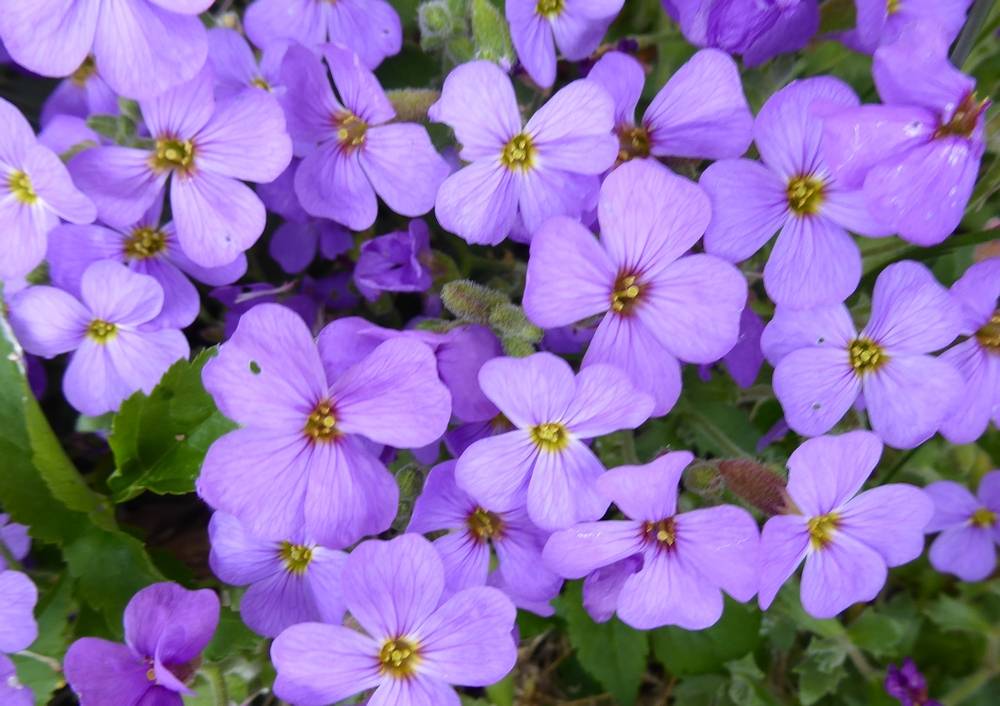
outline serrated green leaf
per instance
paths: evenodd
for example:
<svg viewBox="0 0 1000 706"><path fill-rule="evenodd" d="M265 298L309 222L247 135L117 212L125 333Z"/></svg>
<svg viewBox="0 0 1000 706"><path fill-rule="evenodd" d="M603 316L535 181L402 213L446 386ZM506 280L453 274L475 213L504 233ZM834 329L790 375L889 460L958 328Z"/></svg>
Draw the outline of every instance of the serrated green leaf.
<svg viewBox="0 0 1000 706"><path fill-rule="evenodd" d="M988 620L973 607L943 594L932 606L927 609L927 616L936 624L944 630L968 632L982 634L990 632L991 626Z"/></svg>
<svg viewBox="0 0 1000 706"><path fill-rule="evenodd" d="M848 627L848 635L855 645L877 657L895 656L905 633L905 628L900 622L886 615L876 613L872 609L868 609Z"/></svg>
<svg viewBox="0 0 1000 706"><path fill-rule="evenodd" d="M834 693L847 672L843 668L846 657L846 651L840 643L830 639L814 638L810 643L804 658L794 670L799 676L799 700L802 706L810 706L829 694Z"/></svg>
<svg viewBox="0 0 1000 706"><path fill-rule="evenodd" d="M56 664L51 664L23 654L10 655L10 659L14 663L18 681L22 685L31 689L34 696L34 702L36 706L47 706L51 700L51 695L65 683L61 672L55 669Z"/></svg>
<svg viewBox="0 0 1000 706"><path fill-rule="evenodd" d="M752 651L760 640L761 613L753 606L742 604L727 598L724 613L719 622L706 630L692 631L674 627L659 628L650 633L654 654L667 670L677 676L709 673L723 670L726 663L740 658Z"/></svg>

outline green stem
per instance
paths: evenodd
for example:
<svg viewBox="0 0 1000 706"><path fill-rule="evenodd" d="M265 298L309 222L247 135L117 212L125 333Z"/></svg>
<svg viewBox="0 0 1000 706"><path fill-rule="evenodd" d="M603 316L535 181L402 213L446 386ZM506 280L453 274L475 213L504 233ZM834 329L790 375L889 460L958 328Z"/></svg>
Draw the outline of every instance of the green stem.
<svg viewBox="0 0 1000 706"><path fill-rule="evenodd" d="M639 464L639 460L635 444L634 432L631 430L625 430L622 436L622 449L624 462L629 465L635 465Z"/></svg>
<svg viewBox="0 0 1000 706"><path fill-rule="evenodd" d="M44 664L54 672L59 673L62 671L62 664L56 659L27 650L23 650L16 653L19 656L25 657Z"/></svg>
<svg viewBox="0 0 1000 706"><path fill-rule="evenodd" d="M980 30L986 21L989 15L995 0L976 0L960 35L955 45L950 58L952 64L961 69L972 50Z"/></svg>
<svg viewBox="0 0 1000 706"><path fill-rule="evenodd" d="M1000 675L1000 666L990 666L979 670L965 679L947 694L942 700L946 706L958 706L971 697L982 693L982 688L994 678Z"/></svg>
<svg viewBox="0 0 1000 706"><path fill-rule="evenodd" d="M881 480L882 485L890 482L894 477L902 468L916 453L917 449L911 449L902 455Z"/></svg>
<svg viewBox="0 0 1000 706"><path fill-rule="evenodd" d="M222 671L219 665L213 664L202 666L201 671L203 675L210 684L213 692L215 706L230 706L227 689Z"/></svg>

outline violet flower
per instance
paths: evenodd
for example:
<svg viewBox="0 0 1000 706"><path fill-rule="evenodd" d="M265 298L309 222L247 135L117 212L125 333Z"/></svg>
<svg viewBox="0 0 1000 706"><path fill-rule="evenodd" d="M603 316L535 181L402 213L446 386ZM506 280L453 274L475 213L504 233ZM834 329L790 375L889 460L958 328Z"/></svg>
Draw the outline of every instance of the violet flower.
<svg viewBox="0 0 1000 706"><path fill-rule="evenodd" d="M900 702L901 706L943 706L940 702L929 697L926 680L920 672L912 659L905 658L901 667L890 664L887 669L884 687L887 694Z"/></svg>
<svg viewBox="0 0 1000 706"><path fill-rule="evenodd" d="M11 570L0 571L0 654L17 652L28 648L38 636L38 627L33 613L38 597L38 592L33 582L23 573Z"/></svg>
<svg viewBox="0 0 1000 706"><path fill-rule="evenodd" d="M30 550L31 542L27 526L11 521L9 515L0 512L0 544L4 550L0 555L0 573L8 568L4 557L6 553L16 561L22 561L27 555Z"/></svg>
<svg viewBox="0 0 1000 706"><path fill-rule="evenodd" d="M117 95L98 73L93 59L89 56L71 75L58 84L45 101L41 109L40 122L43 128L48 126L54 118L60 115L67 115L85 119L94 114L117 115L119 110Z"/></svg>
<svg viewBox="0 0 1000 706"><path fill-rule="evenodd" d="M924 531L930 533L941 532L932 544L929 554L931 564L939 571L953 574L965 581L978 581L987 578L994 570L996 563L996 544L1000 544L1000 470L995 470L982 477L976 497L963 486L953 481L938 481L927 486L925 490L934 502L934 514Z"/></svg>
<svg viewBox="0 0 1000 706"><path fill-rule="evenodd" d="M730 376L742 390L753 386L763 365L764 359L760 344L761 336L765 327L764 321L756 314L748 303L741 314L739 338L734 346L721 360ZM699 376L705 381L711 380L711 365L704 364L699 367Z"/></svg>
<svg viewBox="0 0 1000 706"><path fill-rule="evenodd" d="M235 30L218 26L208 31L208 60L215 78L215 93L217 99L227 99L247 89L257 89L278 95L284 91L281 75L281 67L287 46L287 42L278 41L265 46L258 61L245 38Z"/></svg>
<svg viewBox="0 0 1000 706"><path fill-rule="evenodd" d="M364 297L373 302L383 291L398 292L425 292L432 286L432 276L429 267L431 257L429 228L423 220L418 219L410 222L407 230L394 232L367 240L361 246L359 256L354 271L354 282Z"/></svg>
<svg viewBox="0 0 1000 706"><path fill-rule="evenodd" d="M31 689L20 682L17 677L15 666L7 656L0 654L0 702L7 706L34 706L35 702L34 695Z"/></svg>
<svg viewBox="0 0 1000 706"><path fill-rule="evenodd" d="M856 25L854 29L840 34L838 38L849 48L871 55L880 45L894 42L908 24L920 22L931 23L940 31L950 45L957 37L966 20L966 13L973 0L854 0L856 11Z"/></svg>

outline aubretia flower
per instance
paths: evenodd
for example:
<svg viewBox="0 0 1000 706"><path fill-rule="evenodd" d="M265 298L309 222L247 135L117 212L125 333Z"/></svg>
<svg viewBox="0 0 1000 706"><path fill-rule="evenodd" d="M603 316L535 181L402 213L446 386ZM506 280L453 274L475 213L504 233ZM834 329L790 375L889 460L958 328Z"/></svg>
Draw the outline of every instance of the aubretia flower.
<svg viewBox="0 0 1000 706"><path fill-rule="evenodd" d="M119 111L116 94L97 72L93 59L88 57L79 68L57 86L48 97L42 107L40 121L43 127L48 126L54 118L60 115L68 115L85 119L94 114L116 115Z"/></svg>
<svg viewBox="0 0 1000 706"><path fill-rule="evenodd" d="M207 48L205 28L197 15L210 7L214 0L64 0L58 3L15 0L0 0L0 37L16 62L38 74L59 77L71 75L89 60L96 63L102 76L116 93L135 99L149 98L192 78L205 63Z"/></svg>
<svg viewBox="0 0 1000 706"><path fill-rule="evenodd" d="M9 658L0 653L0 702L7 706L33 706L35 702L32 690L24 685L18 680L14 664Z"/></svg>
<svg viewBox="0 0 1000 706"><path fill-rule="evenodd" d="M35 640L38 634L38 628L33 613L38 596L36 587L26 575L16 571L0 571L0 654L17 652L28 648Z"/></svg>
<svg viewBox="0 0 1000 706"><path fill-rule="evenodd" d="M893 42L908 24L920 22L933 23L946 39L949 44L957 37L965 22L967 10L973 0L854 0L856 11L856 28L839 36L845 45L855 50L870 54L881 45Z"/></svg>
<svg viewBox="0 0 1000 706"><path fill-rule="evenodd" d="M284 90L281 75L281 67L288 43L279 41L266 45L258 61L246 39L233 29L218 27L208 31L208 61L213 70L215 81L215 94L218 99L228 98L244 90L255 89L278 94Z"/></svg>
<svg viewBox="0 0 1000 706"><path fill-rule="evenodd" d="M299 534L313 542L330 547L346 546L363 536L386 530L396 515L399 491L395 481L372 449L372 443L407 448L420 447L438 438L446 428L450 414L450 394L438 379L433 352L420 342L404 339L387 340L358 362L345 369L330 363L340 342L321 337L319 348L302 319L290 309L274 304L260 304L242 316L235 332L203 370L203 383L222 412L243 427L216 440L208 451L197 485L198 494L214 508L236 517L248 532L265 539L287 541Z"/></svg>
<svg viewBox="0 0 1000 706"><path fill-rule="evenodd" d="M966 581L984 580L992 573L996 564L996 544L1000 543L1000 469L985 475L980 482L977 496L973 496L963 485L950 481L938 481L927 486L925 490L934 502L934 514L925 530L929 533L941 532L931 546L929 558L936 570L953 574Z"/></svg>
<svg viewBox="0 0 1000 706"><path fill-rule="evenodd" d="M507 596L492 587L467 588L444 601L445 573L440 557L427 539L408 533L388 542L368 541L357 547L347 559L342 585L347 608L364 633L343 626L308 623L288 628L272 643L271 657L277 671L274 689L276 696L299 706L323 706L372 688L376 689L369 706L459 706L459 697L450 685L485 686L501 680L515 664L517 650L512 634L516 611Z"/></svg>
<svg viewBox="0 0 1000 706"><path fill-rule="evenodd" d="M586 58L597 49L608 28L622 8L624 0L508 0L505 4L505 14L510 26L511 38L521 64L536 83L545 88L552 86L556 76L556 45L565 58L571 61L578 61Z"/></svg>
<svg viewBox="0 0 1000 706"><path fill-rule="evenodd" d="M748 303L741 314L739 339L730 351L722 358L722 362L732 378L741 389L747 389L753 386L763 365L764 358L760 345L761 336L765 326L763 321L753 310ZM699 368L700 377L707 382L710 378L710 366L704 365Z"/></svg>
<svg viewBox="0 0 1000 706"><path fill-rule="evenodd" d="M926 680L911 658L905 658L901 667L894 665L889 665L884 684L885 689L888 695L898 700L902 706L942 706L940 702L929 698Z"/></svg>
<svg viewBox="0 0 1000 706"><path fill-rule="evenodd" d="M275 179L291 160L291 147L282 112L275 98L263 91L246 91L231 99L217 103L213 96L213 76L208 68L190 81L156 98L139 104L154 144L151 149L111 146L86 150L74 158L69 166L77 185L95 200L102 221L117 228L135 224L169 185L171 210L181 250L195 263L207 268L228 265L257 240L265 226L265 209L256 194L239 180L265 182Z"/></svg>
<svg viewBox="0 0 1000 706"><path fill-rule="evenodd" d="M174 583L157 583L141 590L131 599L124 613L125 644L87 637L75 641L67 652L63 664L66 680L79 699L81 706L109 706L113 704L155 704L159 706L182 706L181 695L193 693L186 685L196 670L202 651L212 638L219 621L220 605L216 594L210 590L189 591Z"/></svg>
<svg viewBox="0 0 1000 706"><path fill-rule="evenodd" d="M599 519L610 503L598 490L596 482L605 469L584 441L622 429L635 429L649 417L654 401L630 382L622 371L609 365L590 365L575 376L568 363L549 353L537 353L525 358L497 358L484 363L478 374L481 389L514 427L512 431L477 441L462 454L455 471L458 485L483 507L494 512L510 511L526 504L530 520L541 529L554 530L578 522Z"/></svg>
<svg viewBox="0 0 1000 706"><path fill-rule="evenodd" d="M455 461L449 461L433 467L415 504L407 532L429 533L444 530L449 531L432 542L443 562L448 593L486 584L493 553L497 556L497 567L504 592L543 604L558 594L563 580L541 565L542 548L548 535L533 525L523 507L504 512L492 512L480 506L455 483Z"/></svg>
<svg viewBox="0 0 1000 706"><path fill-rule="evenodd" d="M971 196L985 146L985 112L989 102L976 96L974 79L955 69L948 61L948 41L937 28L920 23L909 24L897 40L876 50L872 72L883 105L864 105L825 116L823 146L825 160L845 188L861 188L871 215L911 242L925 246L941 242L957 228Z"/></svg>
<svg viewBox="0 0 1000 706"><path fill-rule="evenodd" d="M635 555L641 556L641 567L630 561L615 565L617 576L604 578L615 585L617 614L622 621L641 631L670 624L697 631L717 623L723 612L723 590L739 600L748 601L757 591L758 531L751 514L730 504L677 513L678 486L682 473L694 458L690 452L671 452L644 466L624 466L611 470L596 480L599 491L613 501L628 519L582 523L553 534L544 547L544 564L566 578L581 578Z"/></svg>
<svg viewBox="0 0 1000 706"><path fill-rule="evenodd" d="M584 368L600 362L623 368L638 388L649 391L655 401L653 413L661 416L674 406L681 389L680 360L705 364L723 357L737 341L741 314L747 298L747 284L735 266L713 256L704 254L684 255L697 242L710 218L709 200L698 186L650 160L634 160L619 167L603 181L598 212L601 229L600 241L578 223L567 218L552 218L538 231L532 243L523 302L527 316L537 325L547 328L569 324L602 313L603 318L583 360Z"/></svg>
<svg viewBox="0 0 1000 706"><path fill-rule="evenodd" d="M875 282L869 324L858 334L845 305L793 311L780 307L762 335L762 349L775 368L773 386L789 426L798 433L811 436L828 432L863 394L871 426L886 444L898 448L914 448L932 436L952 411L963 391L962 375L947 361L928 355L952 342L960 327L960 312L950 295L924 266L908 260L886 267Z"/></svg>
<svg viewBox="0 0 1000 706"><path fill-rule="evenodd" d="M362 244L354 272L354 281L359 290L368 300L374 301L382 291L404 292L422 292L428 290L433 282L429 266L432 255L429 242L430 232L425 222L419 219L410 222L407 231L398 231L370 239Z"/></svg>
<svg viewBox="0 0 1000 706"><path fill-rule="evenodd" d="M888 234L868 212L862 194L848 189L834 178L821 155L822 123L817 113L859 104L853 89L833 77L818 77L796 81L774 94L763 106L754 125L755 140L762 162L741 159L716 162L703 173L700 182L712 201L712 218L705 235L705 251L735 262L745 260L764 246L775 232L781 230L764 269L764 284L770 298L781 306L805 308L842 302L856 289L861 275L861 255L847 229L875 236Z"/></svg>
<svg viewBox="0 0 1000 706"><path fill-rule="evenodd" d="M725 53L709 49L698 52L675 72L654 98L640 122L636 122L635 113L645 80L643 68L637 60L620 52L608 52L592 68L586 77L601 84L615 101L615 131L619 139L619 161L652 155L704 159L737 158L745 152L752 139L753 118L745 98L736 64Z"/></svg>
<svg viewBox="0 0 1000 706"><path fill-rule="evenodd" d="M264 539L250 534L235 517L216 512L209 523L211 550L209 560L212 570L219 579L233 585L250 586L240 599L239 609L242 619L256 633L273 638L286 628L299 623L316 621L320 622L341 623L345 610L341 594L340 579L347 554L307 541L300 532L284 541Z"/></svg>
<svg viewBox="0 0 1000 706"><path fill-rule="evenodd" d="M0 513L0 544L4 551L0 551L0 571L4 571L7 567L4 555L9 555L16 561L22 561L30 550L31 540L28 534L28 528L24 525L10 521L10 517L6 514Z"/></svg>
<svg viewBox="0 0 1000 706"><path fill-rule="evenodd" d="M0 280L23 277L40 264L45 254L47 233L63 219L76 223L88 223L94 220L96 211L93 203L76 189L66 169L56 154L37 140L27 120L11 103L0 98L0 228L3 232L3 245L0 249Z"/></svg>
<svg viewBox="0 0 1000 706"><path fill-rule="evenodd" d="M73 350L63 381L63 393L70 404L85 415L95 416L116 410L122 401L138 390L150 393L172 363L189 355L188 342L179 330L148 326L160 315L163 303L163 290L154 278L134 272L118 262L103 260L90 265L81 278L79 299L65 291L47 286L29 287L10 300L10 322L25 351L48 358Z"/></svg>
<svg viewBox="0 0 1000 706"><path fill-rule="evenodd" d="M762 531L759 600L762 609L768 609L779 589L805 559L801 585L801 601L807 613L816 618L831 618L857 602L873 600L886 581L887 569L916 559L923 550L923 531L931 517L934 505L922 490L906 484L888 484L857 494L880 460L882 445L877 436L867 431L854 431L838 436L826 436L805 441L788 459L789 477L787 492L799 512L770 517Z"/></svg>
<svg viewBox="0 0 1000 706"><path fill-rule="evenodd" d="M365 66L373 71L386 57L396 55L402 47L402 29L399 16L387 0L338 0L332 3L313 0L258 0L247 8L244 19L247 34L258 47L266 48L276 40L292 40L311 48L326 42L340 43L358 54Z"/></svg>
<svg viewBox="0 0 1000 706"><path fill-rule="evenodd" d="M599 186L599 175L613 165L619 147L612 132L614 107L609 95L599 84L586 80L576 81L558 91L525 125L522 121L511 80L497 65L486 61L474 61L457 67L446 78L440 99L428 110L429 119L451 126L462 147L459 156L470 163L445 180L437 194L435 212L440 225L471 243L493 245L502 241L510 232L518 215L530 237L548 217L559 215L578 217L591 208Z"/></svg>

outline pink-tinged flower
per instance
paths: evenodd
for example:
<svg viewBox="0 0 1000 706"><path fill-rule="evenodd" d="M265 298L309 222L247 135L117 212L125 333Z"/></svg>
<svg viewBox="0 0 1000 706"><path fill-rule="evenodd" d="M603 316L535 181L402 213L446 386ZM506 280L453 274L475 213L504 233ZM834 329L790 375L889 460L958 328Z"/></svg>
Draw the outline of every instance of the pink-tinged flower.
<svg viewBox="0 0 1000 706"><path fill-rule="evenodd" d="M514 427L512 431L480 440L469 446L459 459L455 472L458 485L483 507L494 512L506 512L526 505L530 520L542 530L560 529L582 521L596 520L604 514L610 501L599 492L595 481L605 472L602 464L585 441L622 429L635 429L649 417L654 400L634 386L622 371L610 365L590 365L575 376L568 363L549 353L537 353L525 358L497 358L484 363L478 374L481 389Z"/></svg>
<svg viewBox="0 0 1000 706"><path fill-rule="evenodd" d="M824 116L823 154L835 177L848 188L862 188L868 210L878 222L886 224L906 240L924 246L940 243L958 227L971 196L985 146L985 114L989 101L977 98L974 79L954 68L948 61L948 42L937 27L910 23L897 40L876 50L872 73L883 105L864 105Z"/></svg>
<svg viewBox="0 0 1000 706"><path fill-rule="evenodd" d="M856 289L861 275L861 253L848 230L871 235L889 234L868 212L862 194L839 183L821 156L822 113L859 104L851 87L833 77L818 77L795 81L773 95L763 106L754 125L754 137L762 162L741 159L719 161L707 168L699 181L712 201L712 218L705 234L705 251L734 262L748 259L768 242L776 231L780 231L764 270L764 284L770 298L783 307L807 308L841 303Z"/></svg>
<svg viewBox="0 0 1000 706"><path fill-rule="evenodd" d="M674 73L653 99L639 123L635 119L635 111L644 86L645 74L641 64L629 55L618 52L608 52L592 68L586 78L602 85L615 101L615 131L619 139L619 161L648 156L705 159L737 158L744 153L752 140L753 118L744 95L737 65L725 52L708 49L698 52Z"/></svg>
<svg viewBox="0 0 1000 706"><path fill-rule="evenodd" d="M25 574L15 571L0 571L0 654L17 652L28 648L38 636L38 627L33 613L38 597L36 587Z"/></svg>
<svg viewBox="0 0 1000 706"><path fill-rule="evenodd" d="M376 300L383 291L398 292L426 292L432 285L432 275L429 268L431 257L429 228L423 220L418 219L410 222L407 229L390 233L367 240L361 246L353 277L358 290L370 301Z"/></svg>
<svg viewBox="0 0 1000 706"><path fill-rule="evenodd" d="M322 54L329 66L338 95L334 95L323 60L302 46L293 46L287 51L282 69L286 92L281 98L298 156L304 157L295 175L295 189L302 207L312 215L330 218L354 230L365 230L375 222L378 209L377 195L395 212L410 217L422 216L432 208L438 187L450 171L449 165L435 150L425 127L415 123L391 122L397 115L375 76L351 50L331 43L323 47Z"/></svg>
<svg viewBox="0 0 1000 706"><path fill-rule="evenodd" d="M512 635L516 611L507 596L491 587L468 588L444 600L445 574L441 559L428 540L416 534L406 534L387 542L369 541L358 546L347 559L342 586L348 611L364 632L337 625L308 623L288 628L272 643L271 657L277 671L274 690L278 697L299 706L324 706L369 689L375 689L368 706L459 706L459 697L451 685L486 686L501 680L516 663L516 645Z"/></svg>
<svg viewBox="0 0 1000 706"><path fill-rule="evenodd" d="M597 49L609 27L622 8L624 0L508 0L505 4L505 13L510 26L512 40L521 64L536 83L545 88L552 86L556 76L556 46L565 58L571 61L578 61L586 58Z"/></svg>
<svg viewBox="0 0 1000 706"><path fill-rule="evenodd" d="M856 11L856 28L840 34L839 39L850 48L870 55L881 45L893 42L898 38L906 26L912 23L932 23L942 34L950 45L957 36L965 23L967 11L973 0L854 0Z"/></svg>
<svg viewBox="0 0 1000 706"><path fill-rule="evenodd" d="M399 16L387 0L338 0L334 2L311 0L258 0L247 8L244 20L247 34L256 46L265 48L277 40L291 40L312 48L327 42L342 44L357 54L366 67L373 70L387 57L397 54L402 46L402 29Z"/></svg>
<svg viewBox="0 0 1000 706"><path fill-rule="evenodd" d="M27 120L11 103L0 98L0 228L3 232L3 245L0 249L0 279L13 279L25 276L43 260L46 248L46 235L63 219L76 223L90 223L97 213L93 203L76 189L64 165L52 150L38 141Z"/></svg>
<svg viewBox="0 0 1000 706"><path fill-rule="evenodd" d="M63 381L63 393L70 404L85 415L95 416L117 410L122 401L138 390L150 393L171 364L189 355L188 341L179 330L149 326L159 315L163 305L163 290L153 277L134 272L118 262L103 259L89 266L81 278L79 299L65 291L47 286L29 287L10 300L10 322L25 351L47 358L73 351Z"/></svg>
<svg viewBox="0 0 1000 706"><path fill-rule="evenodd" d="M247 89L255 89L279 95L285 90L281 76L281 66L289 43L280 41L266 45L258 59L244 37L233 29L218 27L208 31L208 60L215 78L215 94L218 99L229 98Z"/></svg>
<svg viewBox="0 0 1000 706"><path fill-rule="evenodd" d="M459 156L469 164L445 180L437 194L435 212L441 226L471 243L495 245L510 234L518 215L529 239L547 218L558 215L577 217L593 208L599 185L599 176L613 165L618 151L617 139L612 135L614 108L610 95L597 83L585 80L575 81L559 91L527 121L523 124L510 78L496 65L487 61L474 61L457 67L446 78L440 99L427 111L430 119L450 126L462 147Z"/></svg>
<svg viewBox="0 0 1000 706"><path fill-rule="evenodd" d="M206 31L198 16L212 5L213 0L70 0L46 1L0 0L0 37L16 62L36 73L56 77L69 76L80 69L91 56L102 76L116 93L135 99L148 99L192 78L204 65L207 52Z"/></svg>
<svg viewBox="0 0 1000 706"><path fill-rule="evenodd" d="M208 67L192 80L154 99L139 104L154 144L152 149L107 146L84 151L71 160L70 170L81 189L95 200L101 220L114 227L124 227L136 223L169 185L172 216L181 250L195 263L204 267L220 267L232 262L258 239L265 226L265 209L256 194L240 180L265 183L274 179L288 166L291 158L291 142L285 130L285 119L275 98L263 91L245 91L226 101L216 102L213 96L213 75Z"/></svg>
<svg viewBox="0 0 1000 706"><path fill-rule="evenodd" d="M182 694L194 693L186 685L195 673L202 652L212 638L219 621L220 605L216 594L209 589L189 591L174 583L157 583L141 590L131 599L124 613L125 644L87 637L75 641L66 653L63 666L67 682L80 700L80 706L103 706L137 704L163 706L182 706Z"/></svg>
<svg viewBox="0 0 1000 706"><path fill-rule="evenodd" d="M280 542L252 535L235 517L216 512L209 523L211 550L209 561L212 570L219 579L229 584L248 587L239 602L240 615L249 628L266 637L275 637L291 625L307 622L341 623L345 612L340 580L347 554L307 540L302 532Z"/></svg>
<svg viewBox="0 0 1000 706"><path fill-rule="evenodd" d="M677 513L678 486L682 473L694 458L690 452L671 452L644 466L624 466L610 470L596 481L599 491L612 500L628 519L582 523L553 534L545 546L543 556L546 566L567 578L582 578L605 568L598 590L623 622L641 631L671 624L695 631L716 624L723 612L723 591L744 602L750 600L758 589L758 529L751 515L737 506L725 505ZM607 620L611 613L599 609L594 619ZM624 561L638 555L639 561Z"/></svg>
<svg viewBox="0 0 1000 706"><path fill-rule="evenodd" d="M983 477L979 484L977 497L963 486L953 481L938 481L927 486L926 491L934 503L934 515L925 529L927 533L941 532L931 546L929 557L932 564L938 571L954 574L964 581L978 581L987 578L994 570L996 563L996 545L1000 543L1000 470L994 470Z"/></svg>
<svg viewBox="0 0 1000 706"><path fill-rule="evenodd" d="M596 363L607 363L625 370L636 387L647 391L655 398L654 415L666 414L678 400L681 387L680 361L709 364L725 355L738 340L740 319L747 297L747 284L737 268L709 254L685 255L701 236L710 218L709 200L697 185L651 160L634 160L621 165L606 178L601 189L598 213L601 229L600 241L580 224L567 218L551 218L537 233L532 242L523 302L527 316L537 325L547 328L569 324L601 313L603 318L583 360L584 369Z"/></svg>
<svg viewBox="0 0 1000 706"><path fill-rule="evenodd" d="M43 104L40 119L42 127L47 127L58 115L67 115L85 119L94 114L116 115L119 111L117 95L98 73L93 59L88 57L81 66L55 88Z"/></svg>
<svg viewBox="0 0 1000 706"><path fill-rule="evenodd" d="M451 408L450 395L438 378L433 352L421 342L405 339L389 339L350 367L337 363L339 341L320 335L319 347L302 319L291 310L275 304L260 304L242 316L235 332L203 370L203 383L223 413L242 427L218 439L209 449L197 484L198 494L215 509L236 517L250 534L282 542L299 534L327 547L342 547L388 528L397 513L398 492L396 481L377 457L379 444L403 448L419 448L439 438L447 426Z"/></svg>
<svg viewBox="0 0 1000 706"><path fill-rule="evenodd" d="M4 551L0 552L0 572L4 571L8 566L3 556L8 555L16 561L22 561L27 555L31 546L31 539L28 533L28 528L24 525L10 521L9 515L0 513L0 544Z"/></svg>
<svg viewBox="0 0 1000 706"><path fill-rule="evenodd" d="M886 444L898 448L914 448L932 436L955 407L965 385L961 375L949 362L929 355L952 342L960 329L960 312L954 300L925 266L906 260L886 267L875 282L869 322L859 334L845 305L793 310L780 307L762 335L762 350L775 368L773 386L789 426L801 435L814 436L830 431L862 394L872 429Z"/></svg>
<svg viewBox="0 0 1000 706"><path fill-rule="evenodd" d="M34 706L34 695L31 689L21 683L17 676L15 666L11 660L4 655L0 653L0 702L7 706Z"/></svg>
<svg viewBox="0 0 1000 706"><path fill-rule="evenodd" d="M455 461L448 461L433 468L415 505L407 532L429 533L447 530L445 534L434 540L433 545L441 557L445 569L446 592L450 593L477 586L487 585L492 555L496 556L496 573L500 574L499 586L517 602L517 597L544 605L558 594L562 584L561 579L541 565L542 549L548 536L531 522L524 507L504 512L493 512L478 505L455 481Z"/></svg>
<svg viewBox="0 0 1000 706"><path fill-rule="evenodd" d="M933 512L933 503L923 491L908 484L888 484L857 494L880 460L883 446L876 435L865 431L854 431L838 436L825 436L805 441L788 459L789 477L787 492L799 512L771 517L763 528L760 547L761 565L759 600L762 609L768 609L781 586L793 575L800 563L805 562L801 583L801 600L805 611L815 618L831 618L855 603L873 600L886 582L888 568L904 564L918 557L923 549L923 532Z"/></svg>

